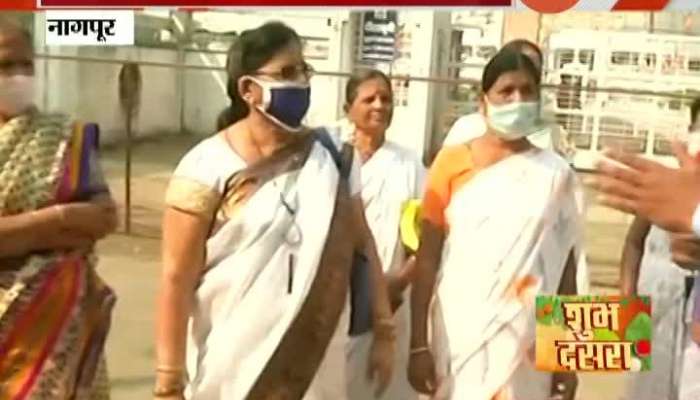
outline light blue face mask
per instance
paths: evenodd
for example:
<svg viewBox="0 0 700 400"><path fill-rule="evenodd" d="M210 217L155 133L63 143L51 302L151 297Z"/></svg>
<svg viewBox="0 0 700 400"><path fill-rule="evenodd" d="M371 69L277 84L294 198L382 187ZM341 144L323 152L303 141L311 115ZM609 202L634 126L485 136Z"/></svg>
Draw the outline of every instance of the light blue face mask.
<svg viewBox="0 0 700 400"><path fill-rule="evenodd" d="M538 131L542 128L540 115L541 111L540 101L526 102L514 102L502 105L494 105L486 100L487 107L486 112L486 119L488 124L495 130L499 137L505 140L518 140Z"/></svg>

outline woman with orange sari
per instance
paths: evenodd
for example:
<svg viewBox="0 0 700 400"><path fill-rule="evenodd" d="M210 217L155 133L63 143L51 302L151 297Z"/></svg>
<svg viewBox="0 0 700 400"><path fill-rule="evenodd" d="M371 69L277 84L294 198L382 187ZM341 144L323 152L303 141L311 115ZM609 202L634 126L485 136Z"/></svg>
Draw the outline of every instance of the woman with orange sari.
<svg viewBox="0 0 700 400"><path fill-rule="evenodd" d="M10 21L0 20L0 398L13 400L36 399L109 399L103 350L115 296L95 273L94 243L114 229L116 222L115 208L100 172L96 156L98 126L76 123L61 115L49 115L38 112L32 105L33 91L33 51L29 34Z"/></svg>
<svg viewBox="0 0 700 400"><path fill-rule="evenodd" d="M412 323L409 380L416 390L439 398L481 400L521 399L526 400L572 399L576 388L575 375L543 373L534 369L534 297L538 294L574 294L585 287L585 263L580 238L581 210L575 176L563 158L552 151L535 147L528 139L528 135L538 131L539 95L539 73L529 58L517 51L503 48L486 66L483 74L480 111L487 122L487 133L468 142L443 148L430 168L423 203L423 221L412 294ZM437 296L433 313L428 313L434 291ZM432 326L432 342L428 341L428 323Z"/></svg>

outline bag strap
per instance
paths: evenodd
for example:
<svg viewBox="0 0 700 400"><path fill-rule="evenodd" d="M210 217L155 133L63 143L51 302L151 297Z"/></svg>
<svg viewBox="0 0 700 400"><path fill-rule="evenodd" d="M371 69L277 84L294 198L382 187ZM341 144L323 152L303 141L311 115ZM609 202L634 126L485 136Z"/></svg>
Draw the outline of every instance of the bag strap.
<svg viewBox="0 0 700 400"><path fill-rule="evenodd" d="M314 131L315 138L330 154L342 178L347 179L349 178L352 166L353 150L352 146L348 143L344 143L341 151L339 151L335 143L328 132L324 128L320 128Z"/></svg>
<svg viewBox="0 0 700 400"><path fill-rule="evenodd" d="M319 128L313 131L314 138L330 153L342 179L348 179L351 171L354 148L348 143L344 143L341 151L338 150L335 143L328 132L325 128ZM224 192L222 195L209 226L207 237L211 236L216 224L216 216L230 185L237 173L233 173L226 181L224 187ZM288 180L284 193L286 193L292 180Z"/></svg>
<svg viewBox="0 0 700 400"><path fill-rule="evenodd" d="M341 154L343 162L340 172L341 177L346 178L344 179L349 179L351 171L353 164L353 159L355 151L353 145L345 141L342 148Z"/></svg>

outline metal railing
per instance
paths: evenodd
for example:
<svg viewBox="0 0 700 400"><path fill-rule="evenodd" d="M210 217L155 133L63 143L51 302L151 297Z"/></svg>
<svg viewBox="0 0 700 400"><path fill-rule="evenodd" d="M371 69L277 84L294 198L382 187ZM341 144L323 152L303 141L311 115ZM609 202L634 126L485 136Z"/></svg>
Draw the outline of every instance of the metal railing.
<svg viewBox="0 0 700 400"><path fill-rule="evenodd" d="M692 95L680 93L607 87L577 87L570 85L542 84L543 110L551 122L560 125L566 134L567 141L575 152L575 166L584 171L589 170L597 153L604 147L615 147L661 159L666 162L670 161L669 140L675 133L686 131L689 118L687 106L693 99ZM458 117L477 109L481 82L473 79L400 75L395 75L390 78L406 88L415 82L428 83L433 89L435 100L426 113L431 113L433 122L429 127L427 152L434 155L441 146L446 131ZM67 62L119 66L132 62L143 68L153 68L197 73L224 72L224 67L217 65L200 65L183 62L137 61L121 58L74 56L38 53L37 59L50 63ZM351 76L351 72L339 71L317 71L317 75L337 82L336 87L341 87L341 82ZM133 155L134 146L128 141L124 149L128 159L134 159L136 163L143 162ZM134 206L139 206L139 197L137 192L134 205L130 200L121 205L130 213ZM142 190L144 183L137 180L135 187L136 192ZM216 95L220 102L226 102L222 91ZM151 208L155 210L163 206L154 201ZM404 107L401 99L397 98L397 109ZM96 97L88 101L98 103L104 99ZM395 117L394 125L403 123ZM131 176L125 177L124 181L133 181ZM150 83L144 79L143 86L147 87ZM408 122L406 126L416 130ZM152 102L158 99L143 99ZM99 90L92 95L99 96Z"/></svg>

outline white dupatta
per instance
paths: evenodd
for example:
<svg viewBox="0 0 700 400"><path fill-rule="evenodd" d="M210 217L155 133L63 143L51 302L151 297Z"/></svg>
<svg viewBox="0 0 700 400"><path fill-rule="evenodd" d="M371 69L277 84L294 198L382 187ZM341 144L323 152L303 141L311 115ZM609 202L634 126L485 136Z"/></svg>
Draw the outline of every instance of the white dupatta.
<svg viewBox="0 0 700 400"><path fill-rule="evenodd" d="M562 159L550 151L534 149L507 158L479 172L453 196L446 212L450 230L444 246L440 276L437 284L438 312L443 326L434 326L440 353L445 364L442 369L448 374L447 391L452 399L490 400L492 396L505 387L534 343L535 312L533 296L525 302L505 297L515 281L529 275L537 278L531 294L556 294L569 253L574 248L577 260L579 292L587 290L587 271L581 245L581 208L577 205L576 176Z"/></svg>
<svg viewBox="0 0 700 400"><path fill-rule="evenodd" d="M187 391L187 398L199 400L237 400L245 398L303 304L315 276L333 215L338 179L338 171L330 155L319 143L315 143L306 162L300 170L282 175L263 185L234 216L207 241L206 272L197 290L188 344L188 371L191 381ZM280 199L281 194L291 207L296 207L295 217L291 216ZM293 273L289 263L290 255L294 256ZM296 184L287 185L286 179L296 179ZM293 276L290 293L290 272ZM282 193L288 187L287 193Z"/></svg>
<svg viewBox="0 0 700 400"><path fill-rule="evenodd" d="M399 226L401 215L401 205L409 199L420 197L424 176L424 168L417 157L413 157L410 152L387 140L362 166L361 174L362 184L362 196L366 217L374 238L383 268L386 272L401 266L403 259L399 237Z"/></svg>
<svg viewBox="0 0 700 400"><path fill-rule="evenodd" d="M417 155L409 150L387 140L361 167L361 196L363 200L366 219L373 236L380 259L385 273L402 268L405 256L399 233L399 227L403 203L410 199L418 198L422 194L425 169ZM410 387L406 374L408 359L410 325L408 303L403 303L394 314L397 335L394 374L388 388L379 399L391 400L395 399L408 400L417 398L416 392ZM372 381L366 380L366 365L371 353L373 335L369 332L363 335L351 339L347 348L348 395L350 399L373 399L375 389Z"/></svg>

